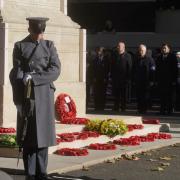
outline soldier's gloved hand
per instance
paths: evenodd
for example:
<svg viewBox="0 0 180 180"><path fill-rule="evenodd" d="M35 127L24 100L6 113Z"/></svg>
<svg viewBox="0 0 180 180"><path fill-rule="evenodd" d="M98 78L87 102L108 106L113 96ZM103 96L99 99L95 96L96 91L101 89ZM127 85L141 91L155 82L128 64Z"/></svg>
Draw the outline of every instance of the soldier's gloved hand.
<svg viewBox="0 0 180 180"><path fill-rule="evenodd" d="M33 77L29 74L25 74L24 78L23 76L23 82L25 86L27 84L28 80L31 80L32 78Z"/></svg>
<svg viewBox="0 0 180 180"><path fill-rule="evenodd" d="M21 117L22 115L22 105L16 105L16 108L18 112L20 115Z"/></svg>

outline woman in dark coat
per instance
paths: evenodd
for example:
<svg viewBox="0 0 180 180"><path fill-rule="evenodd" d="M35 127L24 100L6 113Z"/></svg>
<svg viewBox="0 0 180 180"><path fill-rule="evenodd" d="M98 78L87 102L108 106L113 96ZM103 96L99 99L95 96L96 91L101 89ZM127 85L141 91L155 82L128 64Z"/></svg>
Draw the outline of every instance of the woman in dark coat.
<svg viewBox="0 0 180 180"><path fill-rule="evenodd" d="M13 67L10 74L10 80L12 85L13 93L13 99L18 111L17 118L17 141L19 145L23 148L23 157L25 172L27 179L47 179L47 171L46 173L48 154L48 147L56 145L56 140L54 116L54 94L55 88L53 83L58 77L60 73L60 62L58 57L57 52L52 41L46 40L43 39L43 34L45 30L47 18L28 18L29 22L29 29L30 35L23 40L15 43L13 54ZM30 97L26 100L24 96L27 85L30 91L31 90ZM27 130L26 127L26 123L25 119L27 119ZM31 86L28 86L29 81Z"/></svg>

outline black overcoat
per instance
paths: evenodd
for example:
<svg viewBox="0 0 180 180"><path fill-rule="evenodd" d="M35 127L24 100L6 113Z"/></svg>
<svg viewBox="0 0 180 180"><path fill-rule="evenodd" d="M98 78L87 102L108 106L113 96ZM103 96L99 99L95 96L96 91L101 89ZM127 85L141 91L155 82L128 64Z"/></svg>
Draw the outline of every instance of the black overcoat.
<svg viewBox="0 0 180 180"><path fill-rule="evenodd" d="M157 57L156 62L156 80L159 86L161 86L163 88L168 87L172 85L172 83L175 83L177 79L178 70L177 65L177 59L175 55L171 53L169 53L164 59L162 54Z"/></svg>
<svg viewBox="0 0 180 180"><path fill-rule="evenodd" d="M60 74L60 68L61 66L56 49L52 41L46 40L40 40L38 45L31 40L30 35L23 40L15 43L13 53L13 67L10 73L10 80L12 85L13 95L13 100L15 105L23 106L24 98L24 85L22 80L25 73L30 73L27 71L34 72L31 74L32 78L33 88L35 103L35 129L32 128L30 132L30 136L36 134L37 138L37 144L39 148L43 147L47 147L51 146L56 145L55 125L54 110L54 94L55 88L53 82L57 79ZM20 143L20 139L22 135L22 132L24 120L17 112L17 142ZM36 45L38 46L33 53L32 53ZM30 58L31 54L33 56Z"/></svg>

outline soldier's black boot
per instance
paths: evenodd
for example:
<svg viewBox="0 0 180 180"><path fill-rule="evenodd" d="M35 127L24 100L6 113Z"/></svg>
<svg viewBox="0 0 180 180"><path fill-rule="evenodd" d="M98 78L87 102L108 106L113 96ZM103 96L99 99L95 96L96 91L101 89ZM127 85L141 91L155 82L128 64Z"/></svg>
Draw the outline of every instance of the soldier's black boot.
<svg viewBox="0 0 180 180"><path fill-rule="evenodd" d="M31 176L30 175L26 176L26 179L24 180L36 180L35 176Z"/></svg>
<svg viewBox="0 0 180 180"><path fill-rule="evenodd" d="M51 180L54 179L45 174L41 174L41 175L36 176L35 180Z"/></svg>

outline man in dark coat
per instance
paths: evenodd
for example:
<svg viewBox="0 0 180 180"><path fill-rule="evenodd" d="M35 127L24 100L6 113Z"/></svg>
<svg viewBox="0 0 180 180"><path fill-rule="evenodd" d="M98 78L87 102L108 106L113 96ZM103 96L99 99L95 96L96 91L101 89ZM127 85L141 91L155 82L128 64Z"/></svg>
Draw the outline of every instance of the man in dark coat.
<svg viewBox="0 0 180 180"><path fill-rule="evenodd" d="M105 55L105 51L103 47L98 47L96 50L96 55L92 62L92 75L94 87L94 98L95 110L104 110L105 105L106 91L107 83L108 79L109 67L109 61L108 56Z"/></svg>
<svg viewBox="0 0 180 180"><path fill-rule="evenodd" d="M125 49L125 43L120 41L118 44L117 51L114 52L112 56L111 72L112 82L112 86L114 98L114 106L113 110L118 111L119 109L120 101L121 103L121 110L122 112L126 110L126 96L127 86L131 78L132 62L131 55L126 52Z"/></svg>
<svg viewBox="0 0 180 180"><path fill-rule="evenodd" d="M177 82L176 87L176 110L179 111L180 111L180 52L178 52L176 53L177 63L178 72L177 75L177 81L176 84Z"/></svg>
<svg viewBox="0 0 180 180"><path fill-rule="evenodd" d="M152 86L154 82L155 70L155 63L151 56L148 56L147 53L147 49L145 45L144 44L140 44L138 50L138 54L134 62L134 74L136 90L137 100L137 108L139 113L146 113L147 109L148 103L149 94L150 86Z"/></svg>
<svg viewBox="0 0 180 180"><path fill-rule="evenodd" d="M52 41L46 40L43 39L43 34L45 30L47 18L27 18L29 21L29 33L31 34L21 41L15 43L13 54L13 67L10 74L10 80L12 85L13 93L13 99L18 111L17 116L17 141L19 145L23 147L23 159L26 177L27 177L27 180L37 179L39 180L44 179L42 180L48 179L47 175L48 151L48 147L56 145L55 123L54 120L54 94L55 88L52 82L57 79L60 74L60 63L56 49ZM27 105L24 95L25 90L30 81L31 83L31 92L30 97L28 100L28 111L23 107ZM28 117L27 125L27 129L25 129L25 117ZM23 134L24 129L26 131L24 135Z"/></svg>
<svg viewBox="0 0 180 180"><path fill-rule="evenodd" d="M171 51L170 45L166 44L163 44L161 48L161 54L157 57L156 64L156 78L158 86L159 91L160 103L160 113L163 114L171 114L173 111L173 89L174 89L176 85L177 75L178 70L177 67L177 59L176 57Z"/></svg>

